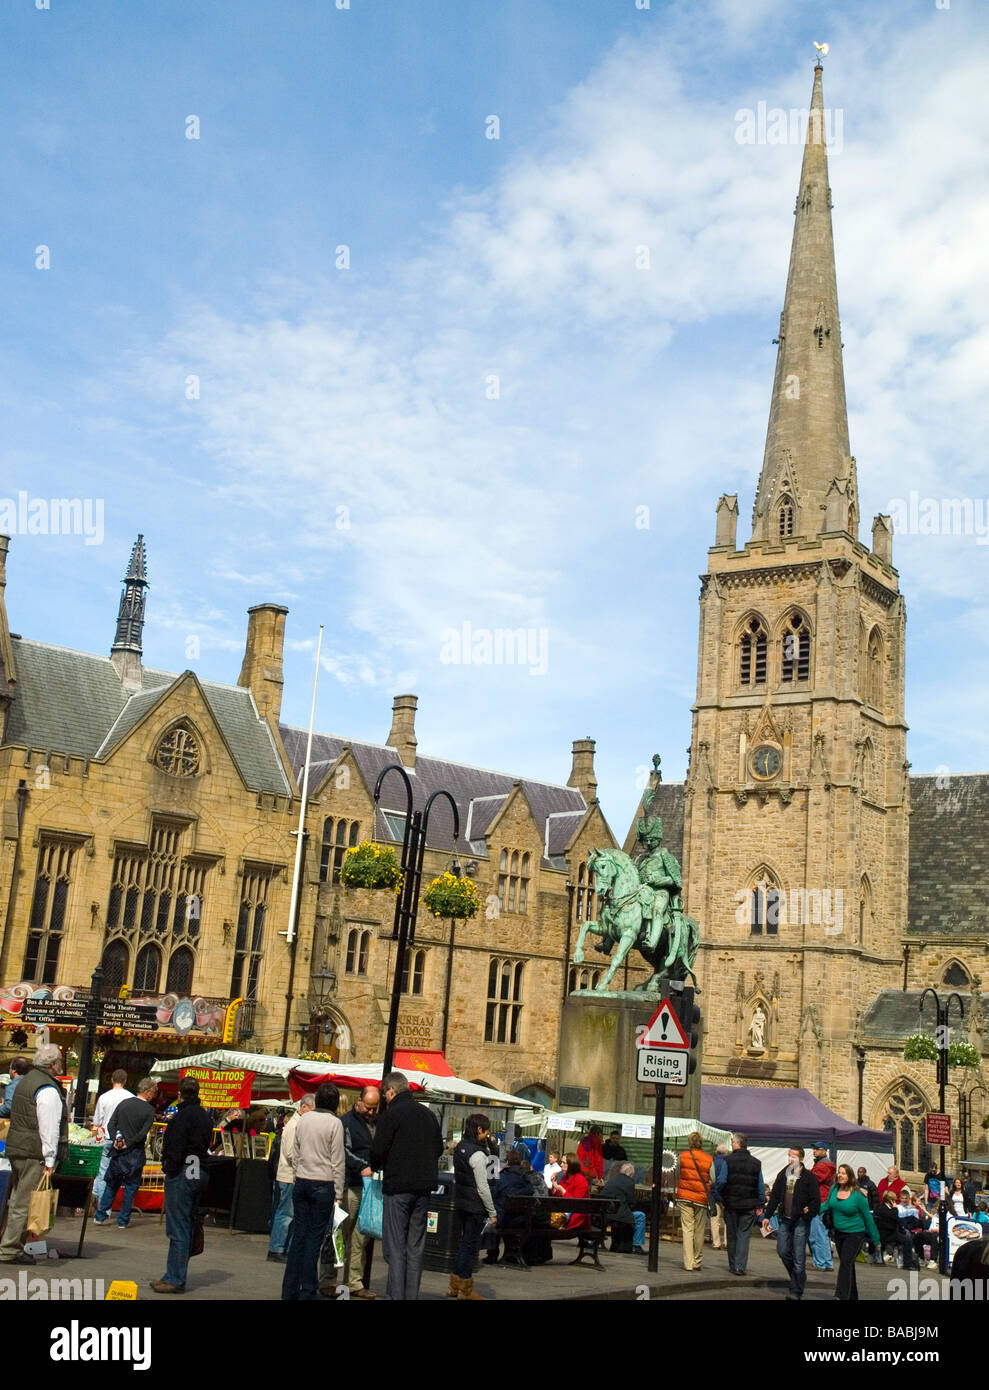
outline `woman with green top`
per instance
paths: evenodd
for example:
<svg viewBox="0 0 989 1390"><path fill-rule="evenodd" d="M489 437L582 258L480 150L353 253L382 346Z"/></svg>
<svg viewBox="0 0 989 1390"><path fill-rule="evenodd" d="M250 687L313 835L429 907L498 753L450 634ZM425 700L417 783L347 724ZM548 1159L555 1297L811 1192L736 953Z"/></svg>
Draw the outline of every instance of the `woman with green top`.
<svg viewBox="0 0 989 1390"><path fill-rule="evenodd" d="M866 1198L857 1188L857 1177L847 1164L838 1164L835 1182L821 1208L821 1217L830 1212L834 1237L840 1260L835 1297L841 1300L858 1300L855 1272L855 1261L867 1236L878 1246L880 1238Z"/></svg>

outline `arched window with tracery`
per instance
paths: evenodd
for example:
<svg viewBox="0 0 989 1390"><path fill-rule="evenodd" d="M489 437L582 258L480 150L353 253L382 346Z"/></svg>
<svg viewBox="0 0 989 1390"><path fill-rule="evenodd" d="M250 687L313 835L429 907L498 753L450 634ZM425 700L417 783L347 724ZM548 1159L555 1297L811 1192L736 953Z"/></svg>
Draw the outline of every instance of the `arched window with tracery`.
<svg viewBox="0 0 989 1390"><path fill-rule="evenodd" d="M746 686L765 684L767 677L768 634L761 619L753 617L746 625L741 637L739 647L739 684Z"/></svg>
<svg viewBox="0 0 989 1390"><path fill-rule="evenodd" d="M795 504L793 498L788 494L784 494L781 498L777 509L778 533L779 538L784 540L793 536L795 531Z"/></svg>
<svg viewBox="0 0 989 1390"><path fill-rule="evenodd" d="M530 853L523 853L521 860L519 884L518 910L521 915L527 913L529 891L530 869Z"/></svg>
<svg viewBox="0 0 989 1390"><path fill-rule="evenodd" d="M118 939L107 944L103 952L101 963L103 970L103 990L107 997L115 997L126 983L129 969L129 951L126 943Z"/></svg>
<svg viewBox="0 0 989 1390"><path fill-rule="evenodd" d="M926 1141L926 1115L930 1107L918 1088L908 1078L903 1078L894 1086L881 1110L881 1127L890 1134L896 1163L902 1172L926 1172L931 1158L931 1150Z"/></svg>
<svg viewBox="0 0 989 1390"><path fill-rule="evenodd" d="M188 996L192 991L193 971L195 958L192 951L187 947L183 946L173 952L169 961L165 987L166 991Z"/></svg>
<svg viewBox="0 0 989 1390"><path fill-rule="evenodd" d="M798 681L808 681L810 673L810 658L811 640L809 627L806 618L798 612L790 615L785 624L781 644L781 681L787 683Z"/></svg>
<svg viewBox="0 0 989 1390"><path fill-rule="evenodd" d="M134 990L150 993L158 993L162 959L160 950L152 944L146 944L139 950L135 967L134 984Z"/></svg>
<svg viewBox="0 0 989 1390"><path fill-rule="evenodd" d="M752 878L748 892L750 935L778 935L781 907L781 885L774 874L763 865Z"/></svg>

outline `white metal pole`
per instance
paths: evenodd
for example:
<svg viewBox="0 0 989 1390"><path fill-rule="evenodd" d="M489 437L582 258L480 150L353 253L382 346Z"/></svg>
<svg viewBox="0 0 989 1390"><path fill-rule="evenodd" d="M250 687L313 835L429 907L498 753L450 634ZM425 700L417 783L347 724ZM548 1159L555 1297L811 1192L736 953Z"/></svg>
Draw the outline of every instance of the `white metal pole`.
<svg viewBox="0 0 989 1390"><path fill-rule="evenodd" d="M304 826L307 803L308 785L321 649L324 626L320 624L317 648L311 710L308 732L301 796L300 814L288 925L286 939L290 944L295 938L295 919L300 888L301 872L304 842Z"/></svg>

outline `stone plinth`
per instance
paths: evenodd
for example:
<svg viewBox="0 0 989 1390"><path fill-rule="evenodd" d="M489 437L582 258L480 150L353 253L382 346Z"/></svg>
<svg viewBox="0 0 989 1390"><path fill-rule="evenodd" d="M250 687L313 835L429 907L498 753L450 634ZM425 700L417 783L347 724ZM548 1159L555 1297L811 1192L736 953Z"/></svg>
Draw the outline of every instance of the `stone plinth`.
<svg viewBox="0 0 989 1390"><path fill-rule="evenodd" d="M587 1109L634 1114L655 1114L654 1088L636 1081L636 1046L637 1028L648 1025L660 1000L625 994L598 994L592 991L576 991L569 996L563 1009L559 1058L558 1086L585 1087L591 1092ZM698 1055L698 1068L685 1087L667 1087L666 1112L667 1116L699 1118L700 1098L700 1059Z"/></svg>

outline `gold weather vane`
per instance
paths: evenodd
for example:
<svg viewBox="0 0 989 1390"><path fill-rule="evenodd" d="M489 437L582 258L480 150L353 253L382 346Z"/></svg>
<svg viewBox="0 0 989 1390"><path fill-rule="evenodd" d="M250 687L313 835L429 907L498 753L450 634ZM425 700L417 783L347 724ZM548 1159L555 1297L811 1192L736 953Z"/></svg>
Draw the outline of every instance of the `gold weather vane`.
<svg viewBox="0 0 989 1390"><path fill-rule="evenodd" d="M814 41L814 46L818 51L818 62L829 53L829 45L827 42L821 43Z"/></svg>

